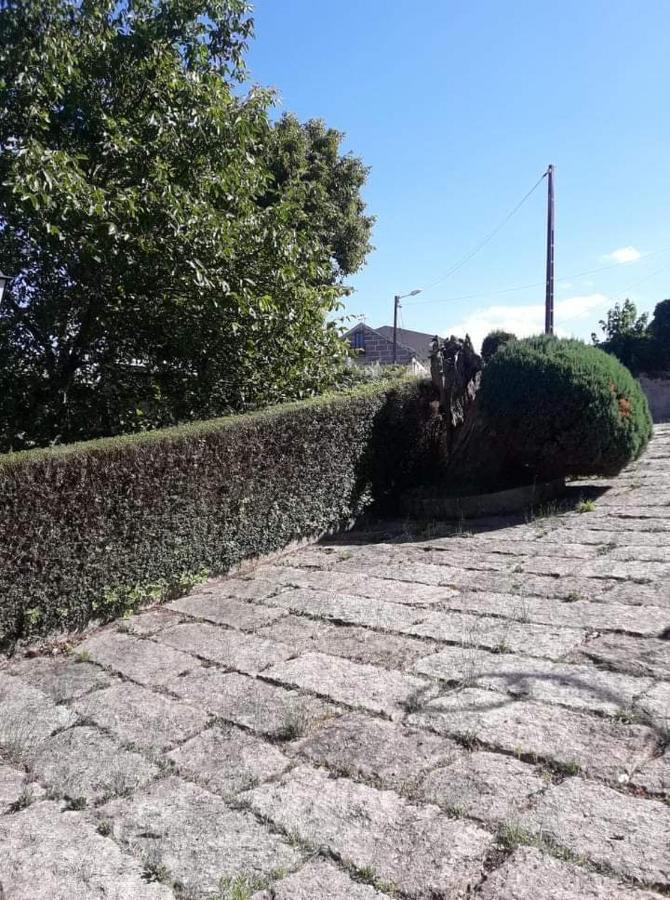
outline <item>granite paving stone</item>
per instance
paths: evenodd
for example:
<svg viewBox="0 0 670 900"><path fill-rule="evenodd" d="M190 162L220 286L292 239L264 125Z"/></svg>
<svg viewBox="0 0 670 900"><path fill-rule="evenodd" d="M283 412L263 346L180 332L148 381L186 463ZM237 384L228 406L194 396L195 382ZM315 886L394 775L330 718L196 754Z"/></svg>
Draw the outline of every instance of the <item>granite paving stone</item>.
<svg viewBox="0 0 670 900"><path fill-rule="evenodd" d="M391 717L402 717L407 705L416 702L416 698L427 696L432 690L432 685L428 680L414 676L385 670L366 664L362 664L316 652L310 652L266 670L263 677L294 687L306 689L326 698L353 707L362 708Z"/></svg>
<svg viewBox="0 0 670 900"><path fill-rule="evenodd" d="M319 860L309 863L297 872L273 884L272 890L255 893L250 900L390 900L389 896L369 885L354 881L346 874L329 862Z"/></svg>
<svg viewBox="0 0 670 900"><path fill-rule="evenodd" d="M119 630L139 636L151 636L164 629L180 623L184 617L167 606L159 606L139 613L123 620L119 625Z"/></svg>
<svg viewBox="0 0 670 900"><path fill-rule="evenodd" d="M234 673L225 673L214 668L205 668L169 682L167 687L181 698L228 722L277 739L292 739L305 733L314 724L339 714L339 710L326 702L299 692Z"/></svg>
<svg viewBox="0 0 670 900"><path fill-rule="evenodd" d="M56 802L43 801L11 815L0 817L0 880L6 900L130 900L174 900L172 890L163 884L146 882L141 862L122 852L112 840L97 833L94 825L77 812L65 812Z"/></svg>
<svg viewBox="0 0 670 900"><path fill-rule="evenodd" d="M171 748L204 728L208 720L207 713L201 709L175 700L132 683L124 682L83 697L74 702L73 707L85 721L89 720L99 727L108 731L124 744L132 744L153 754Z"/></svg>
<svg viewBox="0 0 670 900"><path fill-rule="evenodd" d="M658 795L666 800L670 800L670 753L666 748L665 752L640 766L638 770L634 772L629 782L632 786L641 788L646 792L652 795Z"/></svg>
<svg viewBox="0 0 670 900"><path fill-rule="evenodd" d="M244 631L253 631L261 626L266 625L285 615L284 611L238 599L213 594L204 596L196 595L187 596L174 601L170 605L171 609L189 616L204 619L217 624L223 624Z"/></svg>
<svg viewBox="0 0 670 900"><path fill-rule="evenodd" d="M348 625L339 625L289 613L279 621L257 631L256 635L285 643L298 652L317 651L391 669L406 669L419 659L440 648L439 644L423 639L388 633L382 633L358 626Z"/></svg>
<svg viewBox="0 0 670 900"><path fill-rule="evenodd" d="M156 641L217 663L227 668L250 674L256 674L269 666L293 655L293 650L287 645L210 624L193 622L181 624L157 634Z"/></svg>
<svg viewBox="0 0 670 900"><path fill-rule="evenodd" d="M651 679L600 670L592 666L561 663L510 653L495 654L475 648L462 648L455 647L443 650L418 661L413 668L416 673L435 677L466 686L477 685L534 699L558 703L578 709L588 709L613 715L632 709L651 686Z"/></svg>
<svg viewBox="0 0 670 900"><path fill-rule="evenodd" d="M383 791L343 778L334 779L308 766L301 766L284 775L279 781L262 785L245 795L254 811L307 842L326 847L344 861L359 869L372 870L380 881L389 882L418 900L427 900L436 896L464 897L480 879L485 857L493 842L490 834L469 822L452 820L442 814L436 806L410 804L393 791Z"/></svg>
<svg viewBox="0 0 670 900"><path fill-rule="evenodd" d="M531 797L547 788L547 781L536 767L509 756L488 752L476 751L460 755L446 767L437 768L425 775L417 789L417 796L427 802L434 803L452 814L471 817L492 824L513 820L527 807Z"/></svg>
<svg viewBox="0 0 670 900"><path fill-rule="evenodd" d="M143 685L160 685L169 679L172 674L180 674L200 665L193 656L156 643L152 641L111 630L105 630L83 642L78 649L80 653L87 655L92 661Z"/></svg>
<svg viewBox="0 0 670 900"><path fill-rule="evenodd" d="M468 742L479 740L492 748L549 761L570 769L576 767L591 775L617 783L655 755L658 747L658 737L655 731L643 725L630 725L551 705L525 700L516 700L495 692L474 688L454 691L428 702L422 710L408 716L407 721L410 726L429 728L437 733L459 738Z"/></svg>
<svg viewBox="0 0 670 900"><path fill-rule="evenodd" d="M231 796L240 791L253 787L260 782L279 774L290 765L290 760L276 747L234 726L223 726L207 729L169 753L168 757L182 774L186 774L212 791L223 796Z"/></svg>
<svg viewBox="0 0 670 900"><path fill-rule="evenodd" d="M45 740L31 763L31 774L56 795L72 800L84 800L89 803L118 795L127 795L158 774L158 768L147 761L140 754L123 749L107 735L95 728L84 726L65 730Z"/></svg>
<svg viewBox="0 0 670 900"><path fill-rule="evenodd" d="M108 686L112 683L111 677L97 666L79 660L73 656L60 656L56 657L27 657L12 663L8 672L47 694L57 703L71 700L93 690Z"/></svg>
<svg viewBox="0 0 670 900"><path fill-rule="evenodd" d="M640 705L650 718L653 724L664 736L666 740L670 739L670 682L663 681L653 685L640 701Z"/></svg>
<svg viewBox="0 0 670 900"><path fill-rule="evenodd" d="M225 879L268 877L279 868L295 868L301 861L300 853L264 827L250 814L229 808L223 800L209 791L174 776L169 776L152 783L129 798L110 801L96 811L98 821L110 822L114 838L145 862L165 868L172 878L180 883L185 895L204 900L216 895Z"/></svg>
<svg viewBox="0 0 670 900"><path fill-rule="evenodd" d="M634 635L655 636L661 634L667 628L668 616L667 609L650 605L640 606L611 602L603 603L590 601L579 596L574 596L557 603L555 599L549 599L533 596L479 592L463 592L452 597L441 606L441 611L453 610L480 614L491 614L518 621L576 628L580 627L600 631L629 632Z"/></svg>
<svg viewBox="0 0 670 900"><path fill-rule="evenodd" d="M364 574L348 573L333 571L324 572L317 569L300 569L294 562L292 557L288 557L284 566L269 566L263 567L266 577L275 579L278 584L295 588L307 588L369 598L411 606L426 607L442 602L457 592L452 589L427 585L390 582L388 579L372 577Z"/></svg>
<svg viewBox="0 0 670 900"><path fill-rule="evenodd" d="M5 764L0 761L0 816L9 810L10 806L16 802L26 787L27 784L25 771Z"/></svg>
<svg viewBox="0 0 670 900"><path fill-rule="evenodd" d="M496 649L500 648L504 652L526 653L534 656L558 659L583 643L586 637L586 631L575 628L563 628L555 626L513 622L508 619L472 615L465 613L453 613L433 612L416 625L408 629L409 633L431 638L435 640Z"/></svg>
<svg viewBox="0 0 670 900"><path fill-rule="evenodd" d="M72 725L76 718L72 711L63 706L56 705L50 696L17 678L0 673L0 750L7 761L25 765L47 737L55 731Z"/></svg>
<svg viewBox="0 0 670 900"><path fill-rule="evenodd" d="M504 864L488 876L479 895L482 900L661 900L661 895L634 887L613 877L606 877L552 857L530 847L517 849Z"/></svg>
<svg viewBox="0 0 670 900"><path fill-rule="evenodd" d="M651 638L643 638L620 634L605 634L590 640L578 648L573 658L581 657L591 660L599 666L633 675L670 680L670 641Z"/></svg>
<svg viewBox="0 0 670 900"><path fill-rule="evenodd" d="M379 786L393 788L402 793L413 789L425 770L450 763L464 752L454 741L421 731L414 731L400 725L358 714L349 714L328 722L308 737L295 742L289 749L317 765L324 765L341 774L364 778Z"/></svg>
<svg viewBox="0 0 670 900"><path fill-rule="evenodd" d="M288 589L267 601L290 611L345 623L395 631L401 631L426 617L425 610L374 599L307 589Z"/></svg>
<svg viewBox="0 0 670 900"><path fill-rule="evenodd" d="M666 887L670 886L670 807L658 801L626 795L603 785L596 784L575 776L551 788L539 798L533 809L521 820L532 829L576 854L581 855L624 876L650 885Z"/></svg>

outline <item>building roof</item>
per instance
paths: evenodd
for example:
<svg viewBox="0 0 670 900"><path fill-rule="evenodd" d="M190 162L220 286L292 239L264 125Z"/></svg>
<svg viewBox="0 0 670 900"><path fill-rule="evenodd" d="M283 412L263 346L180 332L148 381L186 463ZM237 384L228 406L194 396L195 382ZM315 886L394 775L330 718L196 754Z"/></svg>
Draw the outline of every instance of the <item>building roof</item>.
<svg viewBox="0 0 670 900"><path fill-rule="evenodd" d="M353 348L359 350L359 363L378 363L382 365L393 364L393 353L392 330L390 338L362 322L347 332L344 337L349 340ZM397 364L404 365L409 364L419 356L415 351L398 340L397 346L396 359Z"/></svg>
<svg viewBox="0 0 670 900"><path fill-rule="evenodd" d="M399 344L402 344L412 350L415 354L417 359L424 363L429 362L430 352L430 346L435 335L409 330L402 328L398 328L398 332L397 339ZM374 330L381 335L392 342L393 334L393 326L382 326Z"/></svg>

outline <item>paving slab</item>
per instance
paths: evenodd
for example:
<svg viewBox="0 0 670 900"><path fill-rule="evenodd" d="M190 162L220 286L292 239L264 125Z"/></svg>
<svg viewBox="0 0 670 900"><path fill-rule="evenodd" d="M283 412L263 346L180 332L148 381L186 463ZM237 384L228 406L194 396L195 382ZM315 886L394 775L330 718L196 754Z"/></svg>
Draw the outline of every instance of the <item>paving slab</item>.
<svg viewBox="0 0 670 900"><path fill-rule="evenodd" d="M261 567L268 579L276 580L278 584L290 586L294 588L307 588L369 598L411 606L426 607L442 602L457 592L452 589L426 585L389 582L389 579L372 577L362 574L299 568L291 555L283 566L269 566Z"/></svg>
<svg viewBox="0 0 670 900"><path fill-rule="evenodd" d="M260 600L278 591L278 582L274 579L262 578L261 567L257 567L253 572L243 577L232 576L213 579L195 589L191 592L191 596L209 596L215 598L235 598L245 600Z"/></svg>
<svg viewBox="0 0 670 900"><path fill-rule="evenodd" d="M128 799L113 800L96 810L97 820L111 823L113 837L145 862L164 867L187 895L199 898L210 898L220 891L222 880L243 876L247 878L269 878L274 871L283 868L293 869L302 861L299 852L263 827L248 813L230 809L220 797L173 775L151 784Z"/></svg>
<svg viewBox="0 0 670 900"><path fill-rule="evenodd" d="M463 897L480 880L484 859L493 842L491 835L471 823L452 820L442 814L437 807L412 805L392 791L381 791L345 778L334 779L308 766L300 766L284 776L277 782L263 785L245 795L253 810L306 842L327 848L339 858L361 870L372 871L380 881L389 882L418 900L427 900L436 896Z"/></svg>
<svg viewBox="0 0 670 900"><path fill-rule="evenodd" d="M593 776L617 783L656 755L659 736L650 728L640 725L628 725L556 706L525 700L515 700L495 692L474 688L454 691L428 702L422 710L407 717L409 726L429 728L437 733L459 738L469 743L478 740L487 746L521 756L527 756L549 761L569 770L577 768Z"/></svg>
<svg viewBox="0 0 670 900"><path fill-rule="evenodd" d="M204 728L208 720L207 712L129 682L124 682L77 699L72 706L84 721L89 720L99 727L108 731L124 744L132 745L155 754L170 749L176 744L185 740Z"/></svg>
<svg viewBox="0 0 670 900"><path fill-rule="evenodd" d="M135 636L107 629L79 644L78 651L94 662L143 685L161 685L173 675L183 673L201 665L192 655Z"/></svg>
<svg viewBox="0 0 670 900"><path fill-rule="evenodd" d="M488 876L479 894L481 900L660 900L661 895L633 887L620 880L590 872L573 864L560 861L533 848L525 847L516 850L504 864Z"/></svg>
<svg viewBox="0 0 670 900"><path fill-rule="evenodd" d="M329 862L320 860L309 863L297 872L273 884L272 889L254 894L250 900L390 900L388 895L368 885L354 881L346 874Z"/></svg>
<svg viewBox="0 0 670 900"><path fill-rule="evenodd" d="M25 771L5 764L0 761L0 816L8 811L11 805L17 801L28 785Z"/></svg>
<svg viewBox="0 0 670 900"><path fill-rule="evenodd" d="M670 682L666 681L662 681L654 685L644 696L640 701L640 705L648 715L653 725L663 736L666 741L670 738Z"/></svg>
<svg viewBox="0 0 670 900"><path fill-rule="evenodd" d="M523 820L530 828L575 853L624 876L649 885L667 887L670 883L670 807L658 801L625 795L608 787L575 777L551 788L539 798L533 809Z"/></svg>
<svg viewBox="0 0 670 900"><path fill-rule="evenodd" d="M651 638L643 638L620 634L607 634L593 638L578 648L573 658L582 657L593 661L598 665L609 669L634 675L655 678L670 679L670 641Z"/></svg>
<svg viewBox="0 0 670 900"><path fill-rule="evenodd" d="M206 668L174 680L168 684L169 689L186 701L201 708L225 721L277 739L291 740L306 733L314 724L339 714L340 710L321 700L289 689L235 673L225 673L214 668Z"/></svg>
<svg viewBox="0 0 670 900"><path fill-rule="evenodd" d="M45 739L56 730L68 727L74 723L76 718L72 711L63 706L56 705L48 695L17 678L6 675L0 671L0 751L8 762L24 765L29 762L33 755Z"/></svg>
<svg viewBox="0 0 670 900"><path fill-rule="evenodd" d="M579 596L572 596L557 603L555 599L524 595L483 592L463 592L452 597L440 606L443 611L453 610L481 614L491 614L518 621L596 630L629 632L633 635L655 636L663 633L668 626L668 613L666 608L649 605L643 606L610 602L605 603L589 601Z"/></svg>
<svg viewBox="0 0 670 900"><path fill-rule="evenodd" d="M47 657L25 658L15 662L9 667L8 672L45 693L58 703L69 701L93 690L108 686L112 683L112 678L97 666L81 661L74 656L62 656L58 657Z"/></svg>
<svg viewBox="0 0 670 900"><path fill-rule="evenodd" d="M169 753L168 757L175 765L179 771L215 793L228 797L281 773L292 763L276 746L234 726L216 726L204 731Z"/></svg>
<svg viewBox="0 0 670 900"><path fill-rule="evenodd" d="M207 620L216 624L223 624L244 631L253 631L261 626L266 625L285 615L284 611L227 596L221 596L217 594L209 595L192 595L177 599L170 604L170 609L189 616Z"/></svg>
<svg viewBox="0 0 670 900"><path fill-rule="evenodd" d="M666 800L670 800L670 753L666 750L663 754L643 764L632 776L629 781L632 786L640 788L645 792L651 795L658 795Z"/></svg>
<svg viewBox="0 0 670 900"><path fill-rule="evenodd" d="M146 882L141 863L121 851L113 841L97 833L94 825L77 812L62 811L58 803L43 801L12 815L0 817L0 882L7 900L140 900L173 900L174 895L166 885Z"/></svg>
<svg viewBox="0 0 670 900"><path fill-rule="evenodd" d="M424 776L417 790L417 796L426 802L435 803L452 815L471 817L490 824L495 824L516 819L528 806L531 797L547 788L547 780L536 767L509 756L488 752L476 751L471 753L461 754L447 766L435 769Z"/></svg>
<svg viewBox="0 0 670 900"><path fill-rule="evenodd" d="M157 775L160 770L137 753L122 749L116 742L96 728L85 726L65 730L49 738L44 742L31 763L31 774L49 789L50 793L71 800L82 800L89 803L119 795L127 795Z"/></svg>
<svg viewBox="0 0 670 900"><path fill-rule="evenodd" d="M409 633L445 642L496 649L501 648L503 652L525 653L534 656L557 659L581 645L586 637L586 632L581 629L513 622L509 620L482 615L477 616L464 613L434 612L408 629Z"/></svg>
<svg viewBox="0 0 670 900"><path fill-rule="evenodd" d="M363 778L378 786L392 788L402 793L413 790L424 772L434 767L450 763L464 752L456 742L421 731L414 731L397 724L358 714L349 714L336 719L317 729L308 737L293 743L289 749L317 765L323 765L340 774Z"/></svg>
<svg viewBox="0 0 670 900"><path fill-rule="evenodd" d="M327 699L356 708L362 708L394 718L402 717L408 704L413 704L418 696L423 696L433 688L427 679L386 670L366 664L362 664L316 652L308 652L296 658L272 667L263 674L265 678L291 686L311 691Z"/></svg>
<svg viewBox="0 0 670 900"><path fill-rule="evenodd" d="M178 624L183 620L183 616L172 610L167 606L159 606L123 619L118 626L119 630L139 636L151 636L164 629Z"/></svg>
<svg viewBox="0 0 670 900"><path fill-rule="evenodd" d="M339 625L293 614L288 614L279 621L256 632L258 636L285 643L297 652L317 651L385 668L406 669L419 659L439 649L440 645L424 639L374 631L363 627L351 625Z"/></svg>
<svg viewBox="0 0 670 900"><path fill-rule="evenodd" d="M631 710L652 686L652 680L598 669L593 666L562 663L510 653L495 654L475 648L462 648L455 647L443 650L418 661L413 668L416 673L443 679L464 686L476 685L533 699L560 704L578 709L587 709L612 715Z"/></svg>
<svg viewBox="0 0 670 900"><path fill-rule="evenodd" d="M248 674L256 674L269 666L293 655L293 650L286 645L210 624L202 623L185 623L160 632L155 638L159 642L238 671Z"/></svg>
<svg viewBox="0 0 670 900"><path fill-rule="evenodd" d="M290 611L350 624L394 631L401 631L426 617L424 609L368 598L309 589L294 589L290 588L266 601Z"/></svg>

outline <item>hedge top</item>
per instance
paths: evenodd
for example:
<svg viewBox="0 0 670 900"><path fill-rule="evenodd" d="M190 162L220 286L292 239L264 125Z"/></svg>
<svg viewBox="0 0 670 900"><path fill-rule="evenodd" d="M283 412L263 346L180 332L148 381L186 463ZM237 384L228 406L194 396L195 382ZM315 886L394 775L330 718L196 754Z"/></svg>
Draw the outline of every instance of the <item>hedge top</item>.
<svg viewBox="0 0 670 900"><path fill-rule="evenodd" d="M296 412L302 409L319 409L331 406L346 405L351 399L372 397L380 393L411 384L420 380L410 375L388 381L357 385L348 389L299 400L279 404L253 411L204 420L195 421L169 427L42 448L0 454L0 473L19 465L61 460L72 455L103 454L135 446L139 447L153 443L169 442L174 443L208 435L226 429L251 426Z"/></svg>

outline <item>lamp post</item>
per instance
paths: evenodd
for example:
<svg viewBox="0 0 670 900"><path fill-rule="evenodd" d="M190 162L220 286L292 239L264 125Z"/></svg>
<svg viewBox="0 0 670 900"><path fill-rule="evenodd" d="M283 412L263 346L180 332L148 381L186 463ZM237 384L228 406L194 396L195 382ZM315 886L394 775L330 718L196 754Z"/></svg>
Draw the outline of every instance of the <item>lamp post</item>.
<svg viewBox="0 0 670 900"><path fill-rule="evenodd" d="M4 295L5 289L8 284L12 279L10 276L4 275L0 270L0 303L1 303Z"/></svg>
<svg viewBox="0 0 670 900"><path fill-rule="evenodd" d="M392 360L394 365L397 360L397 327L398 311L400 307L400 301L407 297L415 296L421 293L421 289L416 289L404 295L395 295L394 300L393 338L393 343Z"/></svg>

